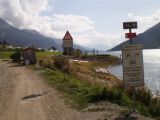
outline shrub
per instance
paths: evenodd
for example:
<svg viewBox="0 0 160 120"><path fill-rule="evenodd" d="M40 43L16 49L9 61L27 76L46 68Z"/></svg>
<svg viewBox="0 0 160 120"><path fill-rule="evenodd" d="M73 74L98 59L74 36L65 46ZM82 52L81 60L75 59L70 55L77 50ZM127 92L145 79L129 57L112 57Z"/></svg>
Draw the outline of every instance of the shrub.
<svg viewBox="0 0 160 120"><path fill-rule="evenodd" d="M144 88L140 88L136 90L136 100L140 102L141 103L142 103L147 106L149 106L152 98L152 96L149 90L147 90Z"/></svg>
<svg viewBox="0 0 160 120"><path fill-rule="evenodd" d="M11 58L13 62L21 62L21 54L20 50L16 50L16 52L11 55L10 58Z"/></svg>
<svg viewBox="0 0 160 120"><path fill-rule="evenodd" d="M53 63L57 69L61 70L62 71L66 71L67 70L68 60L66 57L62 56L58 56L54 58L54 62Z"/></svg>
<svg viewBox="0 0 160 120"><path fill-rule="evenodd" d="M55 70L56 69L52 61L46 60L39 60L39 66L46 68L48 68L52 70Z"/></svg>
<svg viewBox="0 0 160 120"><path fill-rule="evenodd" d="M155 99L152 99L150 104L149 107L149 111L151 115L156 117L160 117L160 101L158 99L154 98Z"/></svg>
<svg viewBox="0 0 160 120"><path fill-rule="evenodd" d="M74 57L76 58L80 58L82 55L82 51L79 49L75 49L74 52Z"/></svg>

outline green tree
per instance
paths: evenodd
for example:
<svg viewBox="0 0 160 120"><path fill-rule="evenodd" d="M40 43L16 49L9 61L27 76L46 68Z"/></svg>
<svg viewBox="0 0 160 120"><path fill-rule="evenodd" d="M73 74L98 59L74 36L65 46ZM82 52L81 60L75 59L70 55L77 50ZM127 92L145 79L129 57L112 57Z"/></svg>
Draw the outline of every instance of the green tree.
<svg viewBox="0 0 160 120"><path fill-rule="evenodd" d="M16 52L11 55L10 58L11 58L13 62L21 62L21 57L22 55L20 50L18 49L16 49Z"/></svg>
<svg viewBox="0 0 160 120"><path fill-rule="evenodd" d="M74 49L74 57L79 58L82 56L82 51L80 49L76 49L75 51Z"/></svg>

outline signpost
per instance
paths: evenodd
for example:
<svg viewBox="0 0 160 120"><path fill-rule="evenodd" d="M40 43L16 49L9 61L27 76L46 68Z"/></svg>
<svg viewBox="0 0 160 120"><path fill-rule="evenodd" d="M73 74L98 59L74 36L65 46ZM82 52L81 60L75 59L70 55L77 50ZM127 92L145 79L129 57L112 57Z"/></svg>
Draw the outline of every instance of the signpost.
<svg viewBox="0 0 160 120"><path fill-rule="evenodd" d="M74 48L73 47L73 39L69 32L68 30L63 38L63 46L62 44L64 53L67 49L68 61L68 82L69 80L69 61L70 49Z"/></svg>
<svg viewBox="0 0 160 120"><path fill-rule="evenodd" d="M123 29L129 29L129 33L125 33L127 34L125 36L130 39L130 44L132 44L132 38L136 37L136 33L132 33L132 29L137 29L137 22L123 22Z"/></svg>
<svg viewBox="0 0 160 120"><path fill-rule="evenodd" d="M132 38L136 37L136 33L132 33L132 29L137 29L137 22L124 22L123 25L123 29L129 29L129 33L126 33L125 36L127 39L128 37L130 41L130 45L123 46L122 52L123 60L123 81L124 87L132 87L133 89L133 111L130 113L135 112L135 87L142 86L144 85L144 75L143 62L143 58L142 45L132 45Z"/></svg>

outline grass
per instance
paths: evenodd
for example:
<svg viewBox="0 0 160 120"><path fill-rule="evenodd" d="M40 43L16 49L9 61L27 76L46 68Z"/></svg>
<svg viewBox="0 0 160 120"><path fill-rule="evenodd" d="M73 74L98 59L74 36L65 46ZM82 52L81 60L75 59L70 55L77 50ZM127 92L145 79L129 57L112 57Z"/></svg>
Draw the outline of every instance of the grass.
<svg viewBox="0 0 160 120"><path fill-rule="evenodd" d="M62 53L60 52L50 52L46 51L44 52L36 52L37 60L44 59L48 57L50 57L54 55L58 55ZM10 59L10 55L14 53L16 51L0 51L0 58L3 59Z"/></svg>
<svg viewBox="0 0 160 120"><path fill-rule="evenodd" d="M0 51L0 59L10 59L10 55L14 53L14 51Z"/></svg>
<svg viewBox="0 0 160 120"><path fill-rule="evenodd" d="M108 85L112 85L112 86L121 84L121 81L116 77L109 73L105 73L97 72L95 70L96 67L100 67L105 68L103 67L108 68L106 67L110 65L110 64L106 62L96 61L98 62L92 61L90 62L84 62L86 63L80 62L70 63L70 70L72 73L73 74L77 75L77 77L87 80L93 80L91 81L96 82L94 78L96 77L98 79L102 79L108 81ZM88 76L89 76L88 78L84 78Z"/></svg>
<svg viewBox="0 0 160 120"><path fill-rule="evenodd" d="M69 82L67 78L67 74L57 70L52 71L50 70L45 70L43 73L43 74L47 80L47 82L51 85L55 87L59 90L64 92L68 98L69 98L73 101L72 105L76 108L78 109L82 109L86 107L89 103L93 103L101 101L107 100L111 102L116 103L120 105L126 105L130 106L131 104L131 100L121 89L117 88L109 88L98 85L92 84L92 85L88 82L83 80L77 79L76 76L72 75L71 74L69 78Z"/></svg>
<svg viewBox="0 0 160 120"><path fill-rule="evenodd" d="M87 83L83 82L81 82L73 77L74 76L70 76L70 78L68 82L67 76L68 75L59 71L50 71L46 70L43 74L47 79L48 80L47 82L51 85L55 87L59 90L64 92L68 98L69 98L74 101L74 107L75 107L79 109L85 107L87 104L87 100L85 95L87 92L89 88L87 87Z"/></svg>
<svg viewBox="0 0 160 120"><path fill-rule="evenodd" d="M111 64L115 64L120 63L120 59L114 56L106 54L107 55L85 55L81 58L95 61L100 61L105 62Z"/></svg>
<svg viewBox="0 0 160 120"><path fill-rule="evenodd" d="M87 74L91 74L91 70L93 69L92 64L91 62L84 63L80 63L76 62L71 64L70 65L70 70L74 73L78 72Z"/></svg>
<svg viewBox="0 0 160 120"><path fill-rule="evenodd" d="M100 85L94 84L92 84L86 80L83 80L72 74L69 78L70 78L69 81L68 81L66 73L58 70L55 68L54 70L50 70L46 69L43 68L43 75L48 83L64 93L68 101L72 101L71 104L74 107L78 109L82 109L88 106L88 104L97 102L102 101L108 101L112 103L115 103L121 106L125 106L129 108L130 109L131 108L133 103L132 98L132 93L133 93L132 89L129 89L127 90L120 87L105 87ZM152 117L158 120L160 117L160 101L157 99L152 98L150 92L143 88L141 88L136 91L136 108L140 114L147 116ZM89 67L88 65L86 68Z"/></svg>
<svg viewBox="0 0 160 120"><path fill-rule="evenodd" d="M46 51L44 52L36 52L37 60L44 59L47 57L52 57L54 55L59 55L63 53L59 52L50 52Z"/></svg>

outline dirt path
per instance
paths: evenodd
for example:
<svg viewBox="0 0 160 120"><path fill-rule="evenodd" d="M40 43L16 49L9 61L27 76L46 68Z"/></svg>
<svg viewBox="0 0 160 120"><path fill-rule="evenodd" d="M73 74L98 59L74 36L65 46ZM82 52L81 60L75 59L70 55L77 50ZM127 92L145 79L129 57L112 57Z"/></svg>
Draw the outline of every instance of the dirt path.
<svg viewBox="0 0 160 120"><path fill-rule="evenodd" d="M10 63L0 61L0 120L98 120L99 118L103 119L104 118L109 118L110 120L119 119L115 118L118 116L121 111L120 107L110 105L109 103L107 108L105 111L89 112L81 112L71 108L70 107L69 105L66 105L61 95L55 90L44 83L43 80L38 74L24 66L17 66Z"/></svg>

